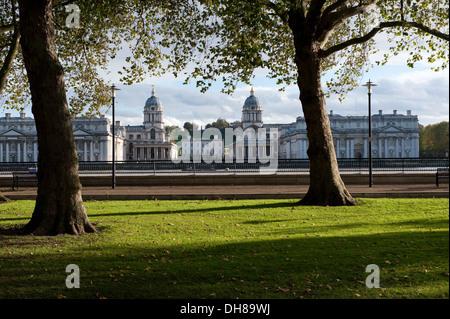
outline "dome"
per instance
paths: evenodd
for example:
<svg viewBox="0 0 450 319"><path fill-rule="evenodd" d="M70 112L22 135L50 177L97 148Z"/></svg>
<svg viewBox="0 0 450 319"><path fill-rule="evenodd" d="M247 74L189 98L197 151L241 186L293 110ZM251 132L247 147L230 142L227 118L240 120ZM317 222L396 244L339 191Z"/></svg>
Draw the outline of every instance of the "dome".
<svg viewBox="0 0 450 319"><path fill-rule="evenodd" d="M153 87L152 90L152 96L149 98L147 100L145 104L145 108L151 108L153 107L157 109L161 109L161 103L159 99L155 95L155 91Z"/></svg>
<svg viewBox="0 0 450 319"><path fill-rule="evenodd" d="M260 109L261 107L258 98L254 96L254 91L252 86L251 93L251 95L246 99L244 105L244 109Z"/></svg>

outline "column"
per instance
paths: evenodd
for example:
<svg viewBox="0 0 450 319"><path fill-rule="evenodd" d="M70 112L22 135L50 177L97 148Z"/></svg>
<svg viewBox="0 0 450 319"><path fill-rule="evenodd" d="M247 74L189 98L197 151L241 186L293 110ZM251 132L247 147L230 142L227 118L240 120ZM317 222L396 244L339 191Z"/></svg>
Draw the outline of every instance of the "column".
<svg viewBox="0 0 450 319"><path fill-rule="evenodd" d="M384 153L386 158L390 157L387 155L389 155L388 148L388 140L387 136L384 140Z"/></svg>
<svg viewBox="0 0 450 319"><path fill-rule="evenodd" d="M346 140L344 141L346 141L345 156L347 158L349 158L349 153L350 145L349 140L347 137Z"/></svg>
<svg viewBox="0 0 450 319"><path fill-rule="evenodd" d="M33 143L33 161L36 162L37 162L38 158L38 154L37 143L35 140Z"/></svg>
<svg viewBox="0 0 450 319"><path fill-rule="evenodd" d="M397 158L399 157L398 152L399 147L398 143L399 141L398 137L395 137L395 149L394 153L395 151L395 156L393 157Z"/></svg>
<svg viewBox="0 0 450 319"><path fill-rule="evenodd" d="M308 153L307 155L306 143L306 139L302 138L301 143L302 141L302 158L307 158L307 157Z"/></svg>
<svg viewBox="0 0 450 319"><path fill-rule="evenodd" d="M83 156L83 160L86 161L87 161L87 142L85 139L84 143Z"/></svg>
<svg viewBox="0 0 450 319"><path fill-rule="evenodd" d="M304 158L308 158L307 152L309 144L309 142L307 138L303 141L305 141L304 156Z"/></svg>
<svg viewBox="0 0 450 319"><path fill-rule="evenodd" d="M350 154L349 158L354 158L354 140L352 137L350 140Z"/></svg>
<svg viewBox="0 0 450 319"><path fill-rule="evenodd" d="M21 148L20 144L22 143L18 142L16 144L16 162L21 162Z"/></svg>
<svg viewBox="0 0 450 319"><path fill-rule="evenodd" d="M402 157L406 157L405 150L405 139L403 135L403 138L401 140L401 147Z"/></svg>
<svg viewBox="0 0 450 319"><path fill-rule="evenodd" d="M3 142L0 141L0 162L3 162Z"/></svg>
<svg viewBox="0 0 450 319"><path fill-rule="evenodd" d="M377 152L378 154L378 158L381 158L382 156L382 149L381 144L382 146L382 141L380 140L382 140L380 136L378 136L378 148Z"/></svg>
<svg viewBox="0 0 450 319"><path fill-rule="evenodd" d="M99 159L102 161L107 161L106 154L104 153L106 153L104 149L105 149L106 143L103 141L99 141Z"/></svg>
<svg viewBox="0 0 450 319"><path fill-rule="evenodd" d="M363 158L367 158L369 157L368 154L368 143L367 139L364 138L363 141L363 150L364 148L363 154Z"/></svg>
<svg viewBox="0 0 450 319"><path fill-rule="evenodd" d="M336 148L337 148L336 150L337 154L337 158L341 158L342 157L341 152L341 138L338 138L337 140L337 144Z"/></svg>
<svg viewBox="0 0 450 319"><path fill-rule="evenodd" d="M287 141L285 149L286 149L286 159L290 159L290 152L291 154L290 145L290 141Z"/></svg>
<svg viewBox="0 0 450 319"><path fill-rule="evenodd" d="M4 155L6 155L5 162L9 162L9 145L8 141L6 141L5 146L6 150L6 154Z"/></svg>
<svg viewBox="0 0 450 319"><path fill-rule="evenodd" d="M90 142L90 161L93 161L94 159L93 150L93 146L94 142L92 139Z"/></svg>
<svg viewBox="0 0 450 319"><path fill-rule="evenodd" d="M28 162L27 153L27 146L26 139L23 143L23 160L24 162Z"/></svg>

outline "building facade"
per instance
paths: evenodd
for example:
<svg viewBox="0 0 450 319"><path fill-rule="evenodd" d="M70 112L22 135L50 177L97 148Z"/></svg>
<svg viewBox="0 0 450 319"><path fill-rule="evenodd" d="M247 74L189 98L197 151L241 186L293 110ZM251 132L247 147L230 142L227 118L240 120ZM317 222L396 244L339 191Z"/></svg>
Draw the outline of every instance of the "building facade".
<svg viewBox="0 0 450 319"><path fill-rule="evenodd" d="M160 100L155 95L155 91L153 87L151 97L146 100L143 114L144 118L143 125L132 126L128 125L123 127L126 135L125 156L125 160L169 160L177 156L177 146L170 141L168 129L166 130L163 119L163 109Z"/></svg>
<svg viewBox="0 0 450 319"><path fill-rule="evenodd" d="M377 114L372 114L372 158L410 158L419 157L419 131L417 115L412 115L410 109L404 114L400 114L395 110L389 114L383 114L383 110L379 110ZM369 157L368 150L368 116L341 116L330 111L329 116L334 145L337 158L345 158L356 159ZM280 158L307 158L308 141L306 130L306 123L304 117L299 116L294 124L282 130L280 141Z"/></svg>
<svg viewBox="0 0 450 319"><path fill-rule="evenodd" d="M115 161L131 160L135 161L158 160L170 160L178 157L177 145L170 141L170 135L164 124L162 105L153 88L151 97L147 99L143 110L143 125L121 126L120 121L115 122ZM262 115L263 109L252 88L249 97L245 100L242 110L242 120L240 125L244 132L249 128L256 130L266 128L264 155L277 154L280 159L307 159L308 143L305 118L301 116L297 117L296 122L287 124L264 124ZM396 110L389 114L384 114L381 109L377 114L372 115L372 158L410 158L419 157L419 136L418 117L409 110L404 114L398 114ZM38 143L34 119L21 112L19 117L12 117L10 112L0 119L0 162L37 162L38 154ZM75 117L72 121L76 150L80 161L112 161L112 129L110 120L102 116L98 118ZM351 159L368 158L368 116L341 116L330 111L329 116L335 149L337 158L347 158ZM258 148L247 145L225 145L223 139L216 136L205 137L201 131L200 138L185 140L180 150L189 150L190 157L198 157L206 153L216 159L220 158L232 149L233 153L246 158L257 157ZM275 138L278 142L278 147L269 141ZM277 130L274 136L266 134L273 134L273 129Z"/></svg>
<svg viewBox="0 0 450 319"><path fill-rule="evenodd" d="M10 113L6 113L4 117L0 118L0 162L37 162L38 156L38 145L36 128L34 118L27 117L25 113L20 113L20 117L12 117ZM77 117L72 120L72 125L76 149L79 161L112 161L112 136L110 120L102 116L99 118L89 118ZM116 160L122 160L125 141L125 135L123 129L119 127L116 131Z"/></svg>

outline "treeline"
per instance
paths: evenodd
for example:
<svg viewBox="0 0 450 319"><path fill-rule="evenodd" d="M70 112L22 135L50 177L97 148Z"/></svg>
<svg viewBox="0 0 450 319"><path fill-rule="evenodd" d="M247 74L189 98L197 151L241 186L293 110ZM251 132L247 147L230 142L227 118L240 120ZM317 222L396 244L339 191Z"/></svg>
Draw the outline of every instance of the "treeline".
<svg viewBox="0 0 450 319"><path fill-rule="evenodd" d="M419 124L419 152L421 157L443 157L448 156L449 150L449 121L444 121L439 123L425 126Z"/></svg>

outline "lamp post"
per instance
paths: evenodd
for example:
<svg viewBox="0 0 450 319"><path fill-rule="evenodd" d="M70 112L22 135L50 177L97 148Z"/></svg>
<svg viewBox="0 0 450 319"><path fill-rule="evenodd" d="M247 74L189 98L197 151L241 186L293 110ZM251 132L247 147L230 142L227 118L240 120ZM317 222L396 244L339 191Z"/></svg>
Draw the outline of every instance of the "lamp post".
<svg viewBox="0 0 450 319"><path fill-rule="evenodd" d="M112 187L114 190L115 186L115 137L115 91L119 90L114 84L111 86L112 106Z"/></svg>
<svg viewBox="0 0 450 319"><path fill-rule="evenodd" d="M369 132L368 144L369 160L369 187L373 187L372 166L372 141L371 114L371 101L372 87L377 85L370 81L370 78L368 82L364 85L362 85L367 87L368 97L368 106Z"/></svg>

